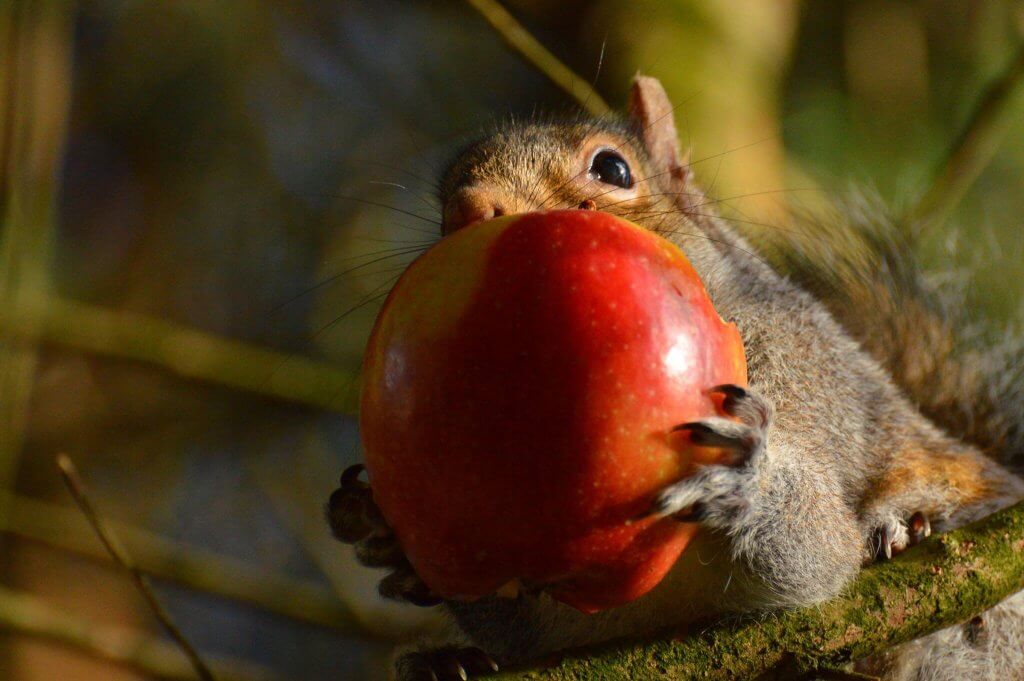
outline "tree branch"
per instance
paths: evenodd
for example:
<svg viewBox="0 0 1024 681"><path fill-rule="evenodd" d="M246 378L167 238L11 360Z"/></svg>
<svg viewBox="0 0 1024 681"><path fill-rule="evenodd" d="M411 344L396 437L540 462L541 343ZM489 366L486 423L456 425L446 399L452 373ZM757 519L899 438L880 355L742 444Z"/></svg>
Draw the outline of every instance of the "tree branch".
<svg viewBox="0 0 1024 681"><path fill-rule="evenodd" d="M1009 121L1007 115L1024 79L1024 45L1020 45L1014 57L1000 76L989 85L978 100L964 128L935 170L931 184L914 209L912 216L918 219L940 221L957 205L977 178L992 159L1005 132Z"/></svg>
<svg viewBox="0 0 1024 681"><path fill-rule="evenodd" d="M567 655L560 663L547 669L524 672L506 672L495 677L493 681L534 680L564 681L586 679L672 679L695 678L711 680L753 678L784 665L797 673L810 673L817 669L840 669L847 664L949 626L966 621L1024 588L1024 501L963 528L934 537L895 560L867 567L841 597L817 606L774 614L770 617L717 625L681 640L676 635L641 643L619 643Z"/></svg>
<svg viewBox="0 0 1024 681"><path fill-rule="evenodd" d="M348 414L355 414L358 383L356 374L332 364L224 338L156 318L51 297L32 304L0 308L0 336L29 342L40 341L62 345L82 351L151 364L185 378L195 379L280 400Z"/></svg>
<svg viewBox="0 0 1024 681"><path fill-rule="evenodd" d="M102 543L115 562L128 572L140 593L161 625L182 650L202 681L214 681L213 673L188 639L173 621L169 614L157 598L146 575L139 569L111 529L107 527L92 504L72 460L66 455L62 454L57 457L57 463L65 484Z"/></svg>
<svg viewBox="0 0 1024 681"><path fill-rule="evenodd" d="M42 0L34 2L0 2L0 310L38 298L51 288L50 270L56 226L56 207L69 116L72 70L73 3L62 0ZM0 336L0 491L11 488L16 478L25 439L38 359L37 349L8 342ZM7 512L0 498L0 522Z"/></svg>
<svg viewBox="0 0 1024 681"><path fill-rule="evenodd" d="M466 0L467 3L481 15L503 40L509 46L553 83L577 101L583 109L596 116L609 114L610 109L601 97L587 81L581 78L532 36L526 28L519 22L496 0Z"/></svg>
<svg viewBox="0 0 1024 681"><path fill-rule="evenodd" d="M345 634L386 643L392 642L362 627L350 609L329 589L311 581L301 581L264 571L244 562L197 547L180 543L140 528L108 521L125 543L141 570L153 578L177 584L187 588L247 605L300 622L328 628ZM20 496L10 497L7 526L0 525L0 531L80 556L109 563L112 559L93 537L86 521L70 508Z"/></svg>

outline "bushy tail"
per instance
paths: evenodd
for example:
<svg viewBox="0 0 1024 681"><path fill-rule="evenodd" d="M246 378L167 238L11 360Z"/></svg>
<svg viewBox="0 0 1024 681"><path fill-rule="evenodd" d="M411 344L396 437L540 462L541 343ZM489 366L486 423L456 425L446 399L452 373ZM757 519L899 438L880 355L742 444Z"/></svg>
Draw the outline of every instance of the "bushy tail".
<svg viewBox="0 0 1024 681"><path fill-rule="evenodd" d="M927 273L918 266L910 228L896 220L878 199L860 197L842 202L825 218L803 218L798 230L773 243L767 250L782 271L822 300L840 322L890 373L925 415L952 434L977 445L995 459L1020 471L1024 469L1024 338L1008 331L998 333L966 305L965 288L968 273Z"/></svg>

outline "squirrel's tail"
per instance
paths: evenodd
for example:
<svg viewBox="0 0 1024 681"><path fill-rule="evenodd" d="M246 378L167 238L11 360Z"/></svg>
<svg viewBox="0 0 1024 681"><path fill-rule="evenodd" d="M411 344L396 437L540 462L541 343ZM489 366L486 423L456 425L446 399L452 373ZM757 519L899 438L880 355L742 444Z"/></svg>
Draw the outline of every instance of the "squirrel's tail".
<svg viewBox="0 0 1024 681"><path fill-rule="evenodd" d="M995 459L1019 471L1024 469L1024 338L1008 331L997 333L967 307L965 291L966 273L945 272L940 276L921 270L915 257L913 231L892 217L879 200L862 196L840 203L826 219L804 219L800 230L783 236L783 245L771 244L769 251L782 271L822 300L840 322L889 372L924 414L953 435L975 444Z"/></svg>

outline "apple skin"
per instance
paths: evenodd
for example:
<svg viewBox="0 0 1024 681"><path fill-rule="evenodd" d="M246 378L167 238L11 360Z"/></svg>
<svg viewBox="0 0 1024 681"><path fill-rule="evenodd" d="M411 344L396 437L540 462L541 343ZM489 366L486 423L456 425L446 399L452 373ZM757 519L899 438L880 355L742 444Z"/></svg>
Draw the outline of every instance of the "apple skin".
<svg viewBox="0 0 1024 681"><path fill-rule="evenodd" d="M469 226L443 239L409 267L389 295L370 338L364 363L360 423L366 466L375 500L420 579L444 598L468 600L492 593L511 581L543 586L558 599L587 613L633 601L657 585L692 538L697 526L669 518L637 520L659 490L691 473L696 464L714 461L720 452L691 445L673 426L717 414L717 404L707 389L722 383L746 385L746 364L738 330L720 319L695 271L680 249L652 233L617 217L597 211L564 210L503 217Z"/></svg>

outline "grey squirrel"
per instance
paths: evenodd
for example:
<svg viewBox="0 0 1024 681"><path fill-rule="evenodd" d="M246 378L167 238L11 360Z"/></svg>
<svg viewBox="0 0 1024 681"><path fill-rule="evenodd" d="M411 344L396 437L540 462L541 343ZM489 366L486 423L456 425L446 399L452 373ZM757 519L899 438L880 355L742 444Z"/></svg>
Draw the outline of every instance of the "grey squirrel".
<svg viewBox="0 0 1024 681"><path fill-rule="evenodd" d="M680 150L670 103L658 81L640 75L633 84L627 121L602 119L506 124L467 147L444 174L440 193L446 233L496 215L566 207L609 211L653 230L679 245L697 269L720 316L738 325L747 354L750 388L724 387L723 410L732 417L685 424L695 442L732 449L731 463L709 466L658 493L649 512L701 523L705 528L659 587L635 602L587 616L538 592L445 603L459 632L458 640L439 648L406 652L396 662L397 678L442 681L487 673L500 665L519 664L559 650L627 636L651 634L664 627L733 612L753 612L812 604L833 597L870 560L891 557L931 532L957 527L1024 497L1024 483L1004 463L1024 454L1021 381L1024 354L1014 347L997 356L956 344L958 319L921 282L901 243L882 229L836 230L847 241L837 253L815 241L796 243L782 256L790 275L782 276L710 209ZM985 637L956 626L859 663L857 670L890 679L1024 678L1024 594L1017 594L985 614ZM328 519L338 539L354 545L363 564L390 569L379 588L382 595L424 606L440 602L415 574L373 502L371 488L355 468L347 471L328 504Z"/></svg>

